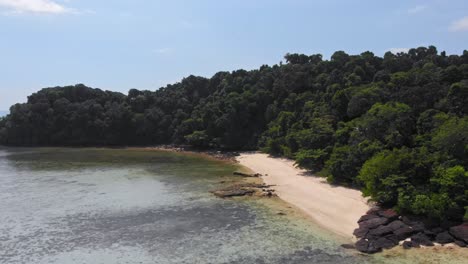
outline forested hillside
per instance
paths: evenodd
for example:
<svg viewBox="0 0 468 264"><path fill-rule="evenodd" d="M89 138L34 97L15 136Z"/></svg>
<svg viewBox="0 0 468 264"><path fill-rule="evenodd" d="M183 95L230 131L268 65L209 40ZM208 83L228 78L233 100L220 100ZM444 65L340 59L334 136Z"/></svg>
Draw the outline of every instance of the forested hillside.
<svg viewBox="0 0 468 264"><path fill-rule="evenodd" d="M460 220L467 215L468 193L468 50L461 55L439 54L434 46L412 49L407 53L394 54L387 52L382 59L367 51L359 55L349 55L342 51L335 52L329 60L323 60L321 55L286 54L284 64L269 66L265 65L256 70L248 71L220 72L209 78L190 76L175 84L153 91L130 90L128 95L89 88L83 85L47 88L29 96L27 103L13 105L8 116L0 120L0 142L5 145L26 146L59 145L81 146L92 145L128 145L185 144L201 148L244 149L260 149L270 153L294 158L298 164L328 178L329 182L360 187L376 201L404 212L428 216L438 219L450 218Z"/></svg>

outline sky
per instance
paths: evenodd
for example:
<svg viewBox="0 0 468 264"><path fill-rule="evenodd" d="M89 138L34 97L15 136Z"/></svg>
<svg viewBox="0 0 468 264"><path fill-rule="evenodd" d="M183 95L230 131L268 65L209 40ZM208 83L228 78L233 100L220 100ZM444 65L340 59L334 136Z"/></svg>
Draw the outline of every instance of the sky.
<svg viewBox="0 0 468 264"><path fill-rule="evenodd" d="M350 54L357 54L368 50L382 56L386 51L397 52L420 46L435 45L439 51L445 50L449 54L461 54L468 46L468 1L464 0L358 0L194 0L190 1L170 0L108 0L0 0L0 110L8 110L12 104L26 101L28 95L42 88L83 83L89 86L109 90L125 92L132 88L155 90L169 83L174 83L191 74L208 77L219 71L230 71L238 69L254 69L264 64L274 65L280 62L286 53L323 54L327 60L335 50L343 50Z"/></svg>

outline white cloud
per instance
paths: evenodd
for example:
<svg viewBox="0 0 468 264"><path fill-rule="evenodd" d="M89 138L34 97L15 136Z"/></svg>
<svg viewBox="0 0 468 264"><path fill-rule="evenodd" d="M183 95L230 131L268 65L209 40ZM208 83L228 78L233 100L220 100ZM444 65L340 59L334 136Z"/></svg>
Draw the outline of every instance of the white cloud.
<svg viewBox="0 0 468 264"><path fill-rule="evenodd" d="M0 0L0 6L6 7L11 11L15 13L33 13L52 14L56 14L71 13L75 12L74 10L66 7L51 0Z"/></svg>
<svg viewBox="0 0 468 264"><path fill-rule="evenodd" d="M468 31L468 16L466 16L458 20L453 22L449 28L449 30L454 32L457 31Z"/></svg>
<svg viewBox="0 0 468 264"><path fill-rule="evenodd" d="M410 49L411 48L390 48L389 51L394 54L403 53L407 53Z"/></svg>
<svg viewBox="0 0 468 264"><path fill-rule="evenodd" d="M410 14L414 14L419 13L427 9L428 7L424 5L420 5L416 6L407 10L407 13Z"/></svg>

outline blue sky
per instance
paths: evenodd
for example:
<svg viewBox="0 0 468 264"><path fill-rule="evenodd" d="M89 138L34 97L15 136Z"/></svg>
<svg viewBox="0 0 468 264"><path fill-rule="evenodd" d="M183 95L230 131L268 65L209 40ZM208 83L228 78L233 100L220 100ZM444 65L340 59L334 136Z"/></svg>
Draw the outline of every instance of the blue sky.
<svg viewBox="0 0 468 264"><path fill-rule="evenodd" d="M335 50L344 50L352 55L368 50L380 55L389 50L402 50L412 47L434 45L450 54L461 54L464 49L468 49L468 0L435 0L429 1L395 0L391 1L365 0L249 0L224 1L206 0L181 1L137 0L115 0L109 1L81 0L0 0L0 110L7 110L13 103L25 101L27 95L43 87L81 83L94 87L125 92L132 88L153 90L192 74L209 77L219 70L255 69L264 64L274 64L279 62L288 51L309 54L322 53L327 59Z"/></svg>

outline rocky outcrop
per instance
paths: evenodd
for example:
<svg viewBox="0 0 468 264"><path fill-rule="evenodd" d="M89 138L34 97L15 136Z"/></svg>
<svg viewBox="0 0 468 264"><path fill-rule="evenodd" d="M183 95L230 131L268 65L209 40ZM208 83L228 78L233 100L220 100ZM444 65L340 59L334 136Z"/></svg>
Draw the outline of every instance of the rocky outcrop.
<svg viewBox="0 0 468 264"><path fill-rule="evenodd" d="M216 196L222 198L227 198L239 196L250 196L255 195L260 196L271 197L276 196L274 189L271 189L271 185L252 183L242 183L240 184L236 184L217 190L211 192Z"/></svg>
<svg viewBox="0 0 468 264"><path fill-rule="evenodd" d="M449 230L450 234L456 238L456 239L465 242L463 243L468 243L468 223L464 223L464 224L452 227Z"/></svg>
<svg viewBox="0 0 468 264"><path fill-rule="evenodd" d="M241 196L251 195L255 192L254 190L244 189L234 189L230 190L222 190L214 191L213 194L219 197L224 198L230 197Z"/></svg>
<svg viewBox="0 0 468 264"><path fill-rule="evenodd" d="M428 236L423 233L418 233L412 236L411 237L411 241L414 245L415 244L426 246L434 246L434 244Z"/></svg>
<svg viewBox="0 0 468 264"><path fill-rule="evenodd" d="M355 229L353 234L359 239L354 247L358 250L365 253L374 253L379 252L383 249L388 249L398 245L403 241L402 245L404 249L414 248L422 246L433 246L435 242L441 244L454 243L463 247L468 244L468 224L453 226L458 223L446 222L438 226L432 222L427 221L426 225L423 221L415 220L409 217L403 217L393 210L389 209L385 210L381 210L376 207L370 210L358 220L359 227Z"/></svg>
<svg viewBox="0 0 468 264"><path fill-rule="evenodd" d="M435 236L435 242L442 244L445 244L454 242L454 238L449 234L450 233L446 231L441 233L440 233Z"/></svg>
<svg viewBox="0 0 468 264"><path fill-rule="evenodd" d="M262 175L258 173L251 174L247 173L239 172L240 171L236 171L232 173L234 174L233 175L245 177L261 177Z"/></svg>

